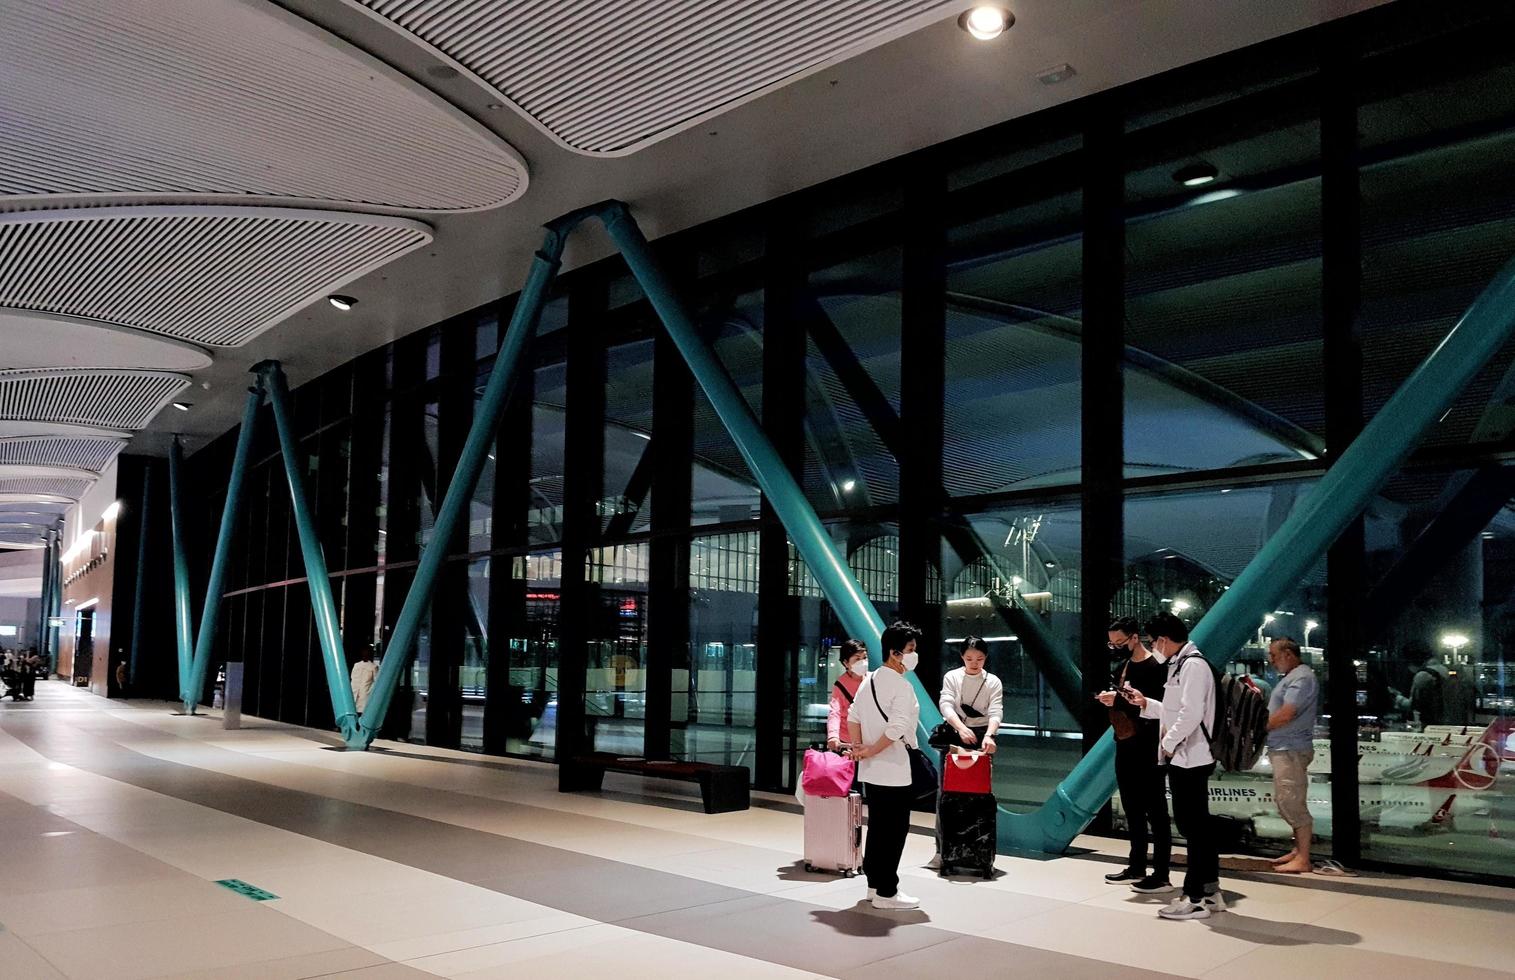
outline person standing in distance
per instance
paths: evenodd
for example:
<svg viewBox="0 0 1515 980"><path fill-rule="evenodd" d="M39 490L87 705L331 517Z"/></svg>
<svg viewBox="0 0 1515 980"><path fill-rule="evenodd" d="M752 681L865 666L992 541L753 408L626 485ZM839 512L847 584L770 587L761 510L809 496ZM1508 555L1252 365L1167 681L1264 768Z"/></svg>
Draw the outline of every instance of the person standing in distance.
<svg viewBox="0 0 1515 980"><path fill-rule="evenodd" d="M1268 650L1269 660L1280 676L1269 701L1267 748L1274 784L1274 801L1281 818L1292 827L1295 845L1291 851L1272 862L1274 871L1293 874L1310 872L1313 819L1307 807L1308 769L1314 757L1313 735L1318 713L1318 684L1313 670L1303 663L1299 645L1287 636L1273 639Z"/></svg>
<svg viewBox="0 0 1515 980"><path fill-rule="evenodd" d="M857 760L868 808L868 830L863 865L870 903L878 909L903 910L919 908L919 900L899 890L898 868L909 830L913 798L911 764L907 747L918 748L919 702L905 674L917 666L919 654L915 651L922 632L910 623L896 622L882 632L883 663L862 681L848 715L850 757Z"/></svg>
<svg viewBox="0 0 1515 980"><path fill-rule="evenodd" d="M834 684L829 698L827 728L827 747L832 751L839 751L847 746L849 712L858 690L868 672L866 647L856 639L847 639L841 644L839 658L843 672Z"/></svg>
<svg viewBox="0 0 1515 980"><path fill-rule="evenodd" d="M1161 700L1144 695L1128 681L1122 689L1123 696L1141 709L1141 717L1159 720L1158 763L1166 767L1174 819L1188 846L1188 863L1181 896L1158 912L1161 917L1175 920L1202 919L1226 908L1219 886L1218 847L1208 808L1208 784L1215 767L1207 730L1214 715L1216 687L1212 669L1189 637L1188 627L1174 614L1160 611L1144 626L1154 652L1169 662Z"/></svg>
<svg viewBox="0 0 1515 980"><path fill-rule="evenodd" d="M1095 696L1109 710L1117 741L1115 765L1118 787L1128 826L1130 845L1127 867L1104 878L1112 884L1128 883L1138 893L1157 894L1173 891L1169 876L1171 834L1163 768L1157 763L1159 722L1141 716L1139 708L1118 694L1127 683L1149 698L1162 699L1167 672L1163 659L1141 643L1137 621L1131 616L1112 621L1107 632L1108 647L1113 656L1123 657L1116 669L1110 689ZM1153 870L1150 876L1146 874L1149 830L1152 841Z"/></svg>

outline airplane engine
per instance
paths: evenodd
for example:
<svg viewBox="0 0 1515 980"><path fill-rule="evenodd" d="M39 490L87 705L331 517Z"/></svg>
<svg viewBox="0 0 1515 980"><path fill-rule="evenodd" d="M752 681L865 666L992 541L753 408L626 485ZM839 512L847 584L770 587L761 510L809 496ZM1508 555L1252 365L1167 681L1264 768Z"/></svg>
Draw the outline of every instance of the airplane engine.
<svg viewBox="0 0 1515 980"><path fill-rule="evenodd" d="M1257 815L1251 818L1252 827L1255 837L1261 840L1291 840L1293 836L1293 828L1284 820L1276 816Z"/></svg>

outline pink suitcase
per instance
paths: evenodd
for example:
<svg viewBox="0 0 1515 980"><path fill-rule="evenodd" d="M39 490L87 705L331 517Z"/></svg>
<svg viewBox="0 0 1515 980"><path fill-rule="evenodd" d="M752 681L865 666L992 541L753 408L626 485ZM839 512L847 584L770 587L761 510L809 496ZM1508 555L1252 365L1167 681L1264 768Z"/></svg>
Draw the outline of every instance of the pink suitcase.
<svg viewBox="0 0 1515 980"><path fill-rule="evenodd" d="M804 861L806 871L834 871L850 877L860 872L862 852L862 798L854 791L843 797L806 797L804 808Z"/></svg>

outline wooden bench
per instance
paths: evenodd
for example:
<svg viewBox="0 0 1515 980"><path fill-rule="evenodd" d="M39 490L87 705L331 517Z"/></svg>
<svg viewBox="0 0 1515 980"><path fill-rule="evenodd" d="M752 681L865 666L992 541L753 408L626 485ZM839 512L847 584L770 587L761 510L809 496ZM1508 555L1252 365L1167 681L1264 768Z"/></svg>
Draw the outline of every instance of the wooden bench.
<svg viewBox="0 0 1515 980"><path fill-rule="evenodd" d="M559 764L560 792L599 791L602 787L604 775L606 771L699 783L705 813L719 813L746 810L750 805L750 774L745 767L692 762L649 760L637 757L618 756L612 753L593 753L574 757L566 764Z"/></svg>

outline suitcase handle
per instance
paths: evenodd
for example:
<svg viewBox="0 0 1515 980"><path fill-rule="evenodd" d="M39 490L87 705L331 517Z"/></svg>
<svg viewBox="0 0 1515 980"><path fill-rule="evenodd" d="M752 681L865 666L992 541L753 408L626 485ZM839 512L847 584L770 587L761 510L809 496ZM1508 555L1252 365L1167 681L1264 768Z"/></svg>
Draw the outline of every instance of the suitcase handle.
<svg viewBox="0 0 1515 980"><path fill-rule="evenodd" d="M970 768L977 763L980 758L985 754L978 750L965 753L953 752L949 754L950 760L960 769L966 769Z"/></svg>

